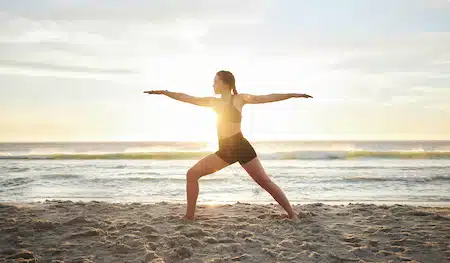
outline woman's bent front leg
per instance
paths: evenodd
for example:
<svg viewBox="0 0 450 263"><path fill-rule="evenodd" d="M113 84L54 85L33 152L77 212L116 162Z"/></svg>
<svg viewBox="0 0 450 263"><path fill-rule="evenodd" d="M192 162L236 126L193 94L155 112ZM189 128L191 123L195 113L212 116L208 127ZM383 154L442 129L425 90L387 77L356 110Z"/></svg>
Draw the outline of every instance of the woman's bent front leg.
<svg viewBox="0 0 450 263"><path fill-rule="evenodd" d="M215 172L220 170L229 165L228 163L223 160L215 154L212 154L205 157L196 163L193 167L189 169L186 175L186 184L187 206L186 213L184 218L188 220L194 220L195 216L195 212L197 200L199 192L199 185L198 181L201 177Z"/></svg>

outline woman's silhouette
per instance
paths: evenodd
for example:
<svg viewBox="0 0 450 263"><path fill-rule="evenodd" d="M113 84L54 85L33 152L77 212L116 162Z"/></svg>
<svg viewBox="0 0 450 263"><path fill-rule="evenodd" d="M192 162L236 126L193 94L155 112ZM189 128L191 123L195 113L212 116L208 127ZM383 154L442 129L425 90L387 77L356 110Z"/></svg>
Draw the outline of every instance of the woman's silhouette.
<svg viewBox="0 0 450 263"><path fill-rule="evenodd" d="M203 158L187 171L186 181L187 203L187 208L186 213L183 218L187 220L194 220L196 206L199 190L198 180L203 176L213 173L233 163L238 162L259 185L269 193L286 211L289 219L297 219L297 215L283 192L269 177L262 166L258 157L251 145L241 132L241 116L242 109L245 104L254 104L274 102L284 100L291 98L313 98L305 94L290 93L284 94L254 95L246 94L238 94L235 85L235 79L232 73L228 71L220 71L216 73L213 86L215 94L220 94L221 98L209 97L195 97L182 93L172 92L165 90L161 90L145 91L144 93L151 94L161 94L180 101L200 106L209 107L213 108L217 114L217 132L219 143L219 150L212 154ZM306 215L301 211L298 215Z"/></svg>

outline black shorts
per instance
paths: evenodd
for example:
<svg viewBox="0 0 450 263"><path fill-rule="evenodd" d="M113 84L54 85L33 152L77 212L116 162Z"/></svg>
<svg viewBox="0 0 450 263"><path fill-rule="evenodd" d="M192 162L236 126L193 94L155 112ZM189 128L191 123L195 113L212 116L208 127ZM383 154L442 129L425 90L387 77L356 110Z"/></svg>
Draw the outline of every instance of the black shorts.
<svg viewBox="0 0 450 263"><path fill-rule="evenodd" d="M226 162L232 164L238 161L242 165L254 159L257 155L254 149L248 141L248 140L244 138L243 134L240 132L224 139L219 139L219 150L215 152L218 156Z"/></svg>

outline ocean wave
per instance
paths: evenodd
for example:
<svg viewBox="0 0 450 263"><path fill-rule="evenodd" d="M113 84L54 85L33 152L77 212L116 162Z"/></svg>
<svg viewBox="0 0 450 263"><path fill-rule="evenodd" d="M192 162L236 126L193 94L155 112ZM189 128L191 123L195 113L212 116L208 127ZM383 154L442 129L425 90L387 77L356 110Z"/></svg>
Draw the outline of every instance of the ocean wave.
<svg viewBox="0 0 450 263"><path fill-rule="evenodd" d="M84 153L76 154L58 154L36 155L29 154L23 155L16 155L0 156L0 159L15 160L22 160L26 159L39 160L67 160L65 159L74 160L89 160L102 159L107 160L112 159L152 159L165 160L188 159L195 159L211 153L209 152L151 152L149 153L115 153L93 154Z"/></svg>
<svg viewBox="0 0 450 263"><path fill-rule="evenodd" d="M121 176L136 175L161 175L161 173L157 172L144 171L142 172L131 171L131 172L120 173L119 175Z"/></svg>
<svg viewBox="0 0 450 263"><path fill-rule="evenodd" d="M333 151L294 151L292 152L281 152L270 154L262 155L262 159L272 159L287 160L291 159L298 160L315 160L313 159L322 160L332 160L355 159L450 159L450 152L435 152L431 151L427 152L419 151Z"/></svg>
<svg viewBox="0 0 450 263"><path fill-rule="evenodd" d="M383 159L450 159L450 152L432 151L425 152L423 151L293 151L289 152L280 152L257 154L261 159L268 160L324 160L359 159L363 158L376 159L374 158ZM31 154L21 155L14 155L0 156L0 159L15 160L67 160L92 160L99 159L103 160L126 159L131 159L135 160L144 159L167 160L178 160L197 159L212 153L213 152L172 152L167 152L132 153L113 153L91 154L84 153L70 154L58 154L36 155Z"/></svg>
<svg viewBox="0 0 450 263"><path fill-rule="evenodd" d="M109 169L124 169L129 167L126 165L119 164L121 165L110 166L102 167L100 168Z"/></svg>
<svg viewBox="0 0 450 263"><path fill-rule="evenodd" d="M432 151L427 152L421 151L395 151L389 152L391 151L383 152L362 151L360 152L349 153L347 157L348 159L353 158L361 158L365 157L372 158L400 159L450 159L450 152Z"/></svg>
<svg viewBox="0 0 450 263"><path fill-rule="evenodd" d="M82 175L72 174L44 174L40 176L40 178L45 179L50 179L48 180L57 179L76 179L83 178L83 176Z"/></svg>
<svg viewBox="0 0 450 263"><path fill-rule="evenodd" d="M122 183L126 181L130 181L151 182L159 182L170 181L174 182L177 181L181 181L179 182L185 181L185 178L176 178L158 177L160 178L152 177L113 177L111 178L94 178L87 181L89 181L95 183Z"/></svg>
<svg viewBox="0 0 450 263"><path fill-rule="evenodd" d="M24 186L34 181L32 178L26 177L16 177L14 178L9 178L2 180L0 180L0 189L5 188L11 188Z"/></svg>
<svg viewBox="0 0 450 263"><path fill-rule="evenodd" d="M183 183L187 180L186 179L185 177L145 177L134 176L130 177L118 177L98 178L94 178L85 180L85 182L101 183L123 183L127 181L151 182L159 183L166 182L178 182ZM210 182L214 182L227 181L231 179L228 177L210 177L208 178L203 178L202 181L203 183Z"/></svg>
<svg viewBox="0 0 450 263"><path fill-rule="evenodd" d="M424 182L442 180L450 180L450 176L446 175L437 175L435 176L428 176L424 177L416 176L399 177L391 176L387 177L383 176L344 176L342 179L345 181L349 181L354 182L363 181L367 182L374 181L380 182L385 181L393 181L414 182Z"/></svg>
<svg viewBox="0 0 450 263"><path fill-rule="evenodd" d="M8 167L4 170L6 170L6 172L16 173L20 173L28 171L31 168L25 167Z"/></svg>

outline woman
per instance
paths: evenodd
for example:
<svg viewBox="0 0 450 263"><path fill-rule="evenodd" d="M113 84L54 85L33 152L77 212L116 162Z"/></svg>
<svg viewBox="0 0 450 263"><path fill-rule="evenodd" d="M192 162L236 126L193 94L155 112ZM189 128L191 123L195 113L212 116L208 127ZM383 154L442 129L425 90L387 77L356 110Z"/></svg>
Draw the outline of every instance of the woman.
<svg viewBox="0 0 450 263"><path fill-rule="evenodd" d="M203 176L213 173L236 162L238 162L257 183L264 189L286 210L289 219L296 220L297 216L282 190L269 178L261 164L259 159L254 149L241 132L241 123L242 109L245 104L253 104L266 103L284 100L291 98L312 98L310 95L293 93L285 94L254 95L246 94L238 94L235 84L235 79L232 73L228 71L220 71L216 73L213 86L215 94L220 94L221 98L209 97L195 97L186 94L161 90L146 91L143 93L152 94L161 94L180 101L200 106L209 107L213 108L217 113L217 131L219 143L219 150L212 154L203 158L187 171L187 182L186 186L187 196L187 209L183 219L188 220L194 220L196 206L199 190L198 180ZM297 215L306 215L302 212Z"/></svg>

